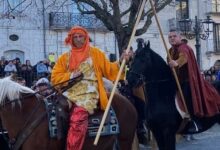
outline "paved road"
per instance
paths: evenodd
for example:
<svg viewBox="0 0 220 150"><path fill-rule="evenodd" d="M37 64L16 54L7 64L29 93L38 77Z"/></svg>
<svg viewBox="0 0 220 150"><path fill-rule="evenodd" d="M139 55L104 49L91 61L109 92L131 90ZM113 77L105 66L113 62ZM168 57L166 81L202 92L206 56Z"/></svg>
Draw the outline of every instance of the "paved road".
<svg viewBox="0 0 220 150"><path fill-rule="evenodd" d="M195 134L194 136L195 140L188 141L185 139L180 140L177 144L176 149L179 150L220 150L220 125L215 125L210 129L205 132L199 134ZM150 148L144 147L141 146L140 150L150 150Z"/></svg>

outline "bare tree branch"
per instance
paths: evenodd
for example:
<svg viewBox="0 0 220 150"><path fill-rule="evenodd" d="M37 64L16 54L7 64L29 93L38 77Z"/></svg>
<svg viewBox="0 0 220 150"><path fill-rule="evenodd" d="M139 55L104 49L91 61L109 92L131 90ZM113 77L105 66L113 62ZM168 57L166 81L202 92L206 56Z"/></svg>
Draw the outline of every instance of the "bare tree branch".
<svg viewBox="0 0 220 150"><path fill-rule="evenodd" d="M92 7L92 9L93 7L95 11L94 14L98 19L102 21L109 30L113 30L113 28L115 25L113 21L114 19L112 14L106 11L102 8L100 7L98 3L97 3L92 0L73 0L77 3L82 3L83 5L83 3L88 5ZM81 12L80 10L80 12L85 14L87 12ZM92 11L88 12L91 13L91 12Z"/></svg>
<svg viewBox="0 0 220 150"><path fill-rule="evenodd" d="M127 1L130 2L129 8L128 8L124 10L122 6L122 10L124 11L120 11L120 7L119 0L109 0L109 4L104 0L100 0L99 3L95 1L91 0L73 0L78 4L83 5L85 4L90 6L95 10L82 10L81 6L78 7L78 10L83 14L93 14L104 23L104 24L109 30L114 31L114 33L117 39L118 43L119 50L123 50L122 49L128 42L128 41L133 29L139 9L142 0L131 0ZM145 21L144 25L139 29L137 30L136 34L137 36L142 34L146 32L152 22L153 13L151 8L147 12L143 12L142 17ZM156 8L157 13L161 10L173 0L155 0ZM128 17L127 22L124 17L122 17L126 15L128 15ZM107 10L112 7L112 10ZM118 52L121 53L121 51ZM101 4L102 6L99 5Z"/></svg>
<svg viewBox="0 0 220 150"><path fill-rule="evenodd" d="M12 9L10 4L8 0L7 1L7 3L10 10Z"/></svg>
<svg viewBox="0 0 220 150"><path fill-rule="evenodd" d="M96 11L94 10L89 11L89 10L85 8L83 8L87 10L85 11L80 7L84 7L79 4L81 3L77 3L77 8L81 13L82 14L95 14Z"/></svg>
<svg viewBox="0 0 220 150"><path fill-rule="evenodd" d="M107 4L105 1L105 0L100 0L103 6L103 8L106 12L108 10L107 7L108 9Z"/></svg>
<svg viewBox="0 0 220 150"><path fill-rule="evenodd" d="M65 5L64 4L69 0L66 0L62 2L62 3L56 11L58 12L60 9L61 8ZM45 10L46 10L46 9L45 8Z"/></svg>
<svg viewBox="0 0 220 150"><path fill-rule="evenodd" d="M54 6L57 0L54 0L50 3L52 4L50 4L44 9L46 10L50 7Z"/></svg>
<svg viewBox="0 0 220 150"><path fill-rule="evenodd" d="M147 11L144 15L145 16L147 16L147 21L146 19L145 23L142 28L137 30L136 32L136 36L142 35L142 34L146 32L152 22L153 13L152 8L151 9ZM155 9L157 13L158 12L162 10L166 6L172 2L172 0L165 0L160 3L157 1L157 5L155 5Z"/></svg>
<svg viewBox="0 0 220 150"><path fill-rule="evenodd" d="M32 5L32 1L34 1L32 0L31 1L28 5L27 4L25 8L20 11L20 13L24 12L28 7Z"/></svg>
<svg viewBox="0 0 220 150"><path fill-rule="evenodd" d="M129 8L120 14L120 18L121 18L125 15L131 11L131 7L129 7Z"/></svg>
<svg viewBox="0 0 220 150"><path fill-rule="evenodd" d="M13 12L18 7L23 4L23 3L26 2L26 0L24 0L13 8L11 8L11 11L10 12ZM12 7L10 6L9 2L8 3L10 7ZM8 1L8 0L7 0Z"/></svg>

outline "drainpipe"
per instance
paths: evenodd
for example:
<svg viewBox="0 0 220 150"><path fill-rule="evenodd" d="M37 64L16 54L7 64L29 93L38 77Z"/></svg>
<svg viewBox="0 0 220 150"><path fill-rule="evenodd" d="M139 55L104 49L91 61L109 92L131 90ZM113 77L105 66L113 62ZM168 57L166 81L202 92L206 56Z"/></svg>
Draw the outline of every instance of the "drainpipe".
<svg viewBox="0 0 220 150"><path fill-rule="evenodd" d="M43 12L42 16L43 22L43 46L44 58L46 58L46 29L45 16L45 0L41 0L43 9L42 14Z"/></svg>

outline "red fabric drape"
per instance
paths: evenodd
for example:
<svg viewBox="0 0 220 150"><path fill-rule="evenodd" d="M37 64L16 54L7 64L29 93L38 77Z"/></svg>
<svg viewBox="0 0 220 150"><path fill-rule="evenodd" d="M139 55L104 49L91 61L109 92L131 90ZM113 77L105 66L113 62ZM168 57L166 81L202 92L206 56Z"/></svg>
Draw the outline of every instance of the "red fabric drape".
<svg viewBox="0 0 220 150"><path fill-rule="evenodd" d="M194 115L200 117L208 117L213 116L220 112L220 96L214 87L201 76L200 70L197 64L197 62L192 49L187 45L186 44L182 44L178 49L179 52L183 53L187 56L188 66L189 80L191 89L192 97L192 102L194 111Z"/></svg>

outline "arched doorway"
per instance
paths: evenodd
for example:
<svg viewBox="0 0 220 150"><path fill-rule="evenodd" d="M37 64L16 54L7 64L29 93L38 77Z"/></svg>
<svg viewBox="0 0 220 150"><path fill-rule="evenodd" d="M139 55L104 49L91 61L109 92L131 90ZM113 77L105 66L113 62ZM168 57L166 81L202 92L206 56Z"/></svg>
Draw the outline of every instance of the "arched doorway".
<svg viewBox="0 0 220 150"><path fill-rule="evenodd" d="M19 50L9 50L4 52L4 56L6 60L12 60L16 58L19 58L22 64L23 62L24 64L24 52Z"/></svg>

